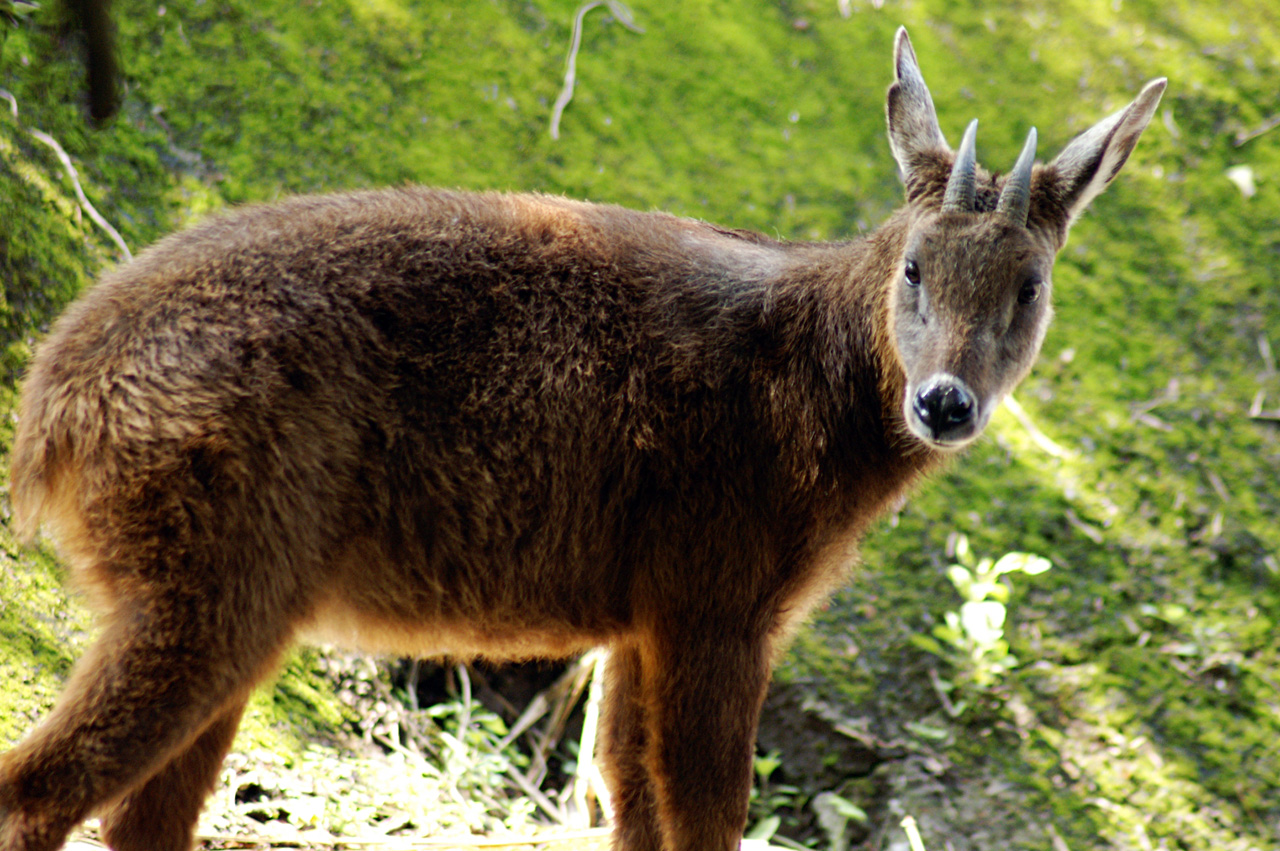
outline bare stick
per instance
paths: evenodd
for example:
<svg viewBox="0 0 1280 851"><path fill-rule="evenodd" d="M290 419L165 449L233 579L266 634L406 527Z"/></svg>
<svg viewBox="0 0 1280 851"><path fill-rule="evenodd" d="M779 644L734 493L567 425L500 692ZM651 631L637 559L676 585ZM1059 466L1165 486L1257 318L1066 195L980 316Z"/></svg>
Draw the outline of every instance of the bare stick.
<svg viewBox="0 0 1280 851"><path fill-rule="evenodd" d="M912 851L925 851L925 847L919 832L916 821L913 816L908 815L901 820L901 825L907 836L909 845Z"/></svg>
<svg viewBox="0 0 1280 851"><path fill-rule="evenodd" d="M565 688L550 707L551 714L541 735L534 743L533 761L525 776L526 781L536 786L540 785L547 772L547 756L557 745L570 715L580 696L587 686L591 672L591 660L586 653L551 687L556 690L563 683Z"/></svg>
<svg viewBox="0 0 1280 851"><path fill-rule="evenodd" d="M1253 139L1263 135L1274 129L1280 125L1280 115L1276 115L1266 120L1258 128L1248 131L1242 131L1237 134L1234 140L1234 147L1240 147Z"/></svg>
<svg viewBox="0 0 1280 851"><path fill-rule="evenodd" d="M580 45L584 18L587 13L598 6L607 5L620 24L634 32L643 33L643 29L635 25L630 10L618 0L592 0L579 8L575 16L563 88L554 105L550 126L550 134L553 139L559 140L559 125L564 109L572 99L576 80L576 60Z"/></svg>
<svg viewBox="0 0 1280 851"><path fill-rule="evenodd" d="M1265 389L1259 389L1255 395L1252 401L1248 414L1251 419L1274 421L1280 422L1280 407L1272 411L1267 411L1262 408L1266 398L1266 393Z"/></svg>
<svg viewBox="0 0 1280 851"><path fill-rule="evenodd" d="M1062 458L1067 456L1068 452L1045 434L1038 428L1012 394L1005 397L1004 403L1006 407L1027 431L1035 444L1049 455L1056 458Z"/></svg>
<svg viewBox="0 0 1280 851"><path fill-rule="evenodd" d="M37 129L30 129L26 131L34 138L52 148L70 177L81 208L99 227L103 229L116 244L126 260L132 260L132 254L118 231L98 213L85 194L78 178L78 174L65 150L53 137ZM16 97L6 89L0 89L0 97L8 101L12 116L17 122L19 115Z"/></svg>
<svg viewBox="0 0 1280 851"><path fill-rule="evenodd" d="M35 129L28 129L30 135L53 149L69 176L82 209L115 243L126 260L132 260L132 254L120 234L94 207L87 198L78 179L78 173L62 146L52 137L42 131Z"/></svg>
<svg viewBox="0 0 1280 851"><path fill-rule="evenodd" d="M563 825L567 824L568 819L563 809L550 800L540 789L521 775L518 771L512 771L504 775L512 781L550 817L558 824Z"/></svg>
<svg viewBox="0 0 1280 851"><path fill-rule="evenodd" d="M570 827L581 828L590 827L591 813L587 800L594 769L594 751L601 703L603 698L603 670L605 657L603 651L597 650L589 654L592 662L592 674L584 716L583 728L580 741L576 775L573 781L572 799L574 806L570 812Z"/></svg>
<svg viewBox="0 0 1280 851"><path fill-rule="evenodd" d="M550 704L544 692L540 692L530 701L525 710L511 727L508 733L498 744L498 750L503 750L541 718L550 708Z"/></svg>
<svg viewBox="0 0 1280 851"><path fill-rule="evenodd" d="M508 733L497 746L499 750L504 749L548 712L563 701L565 693L574 693L572 700L576 700L575 686L583 677L584 659L579 659L552 684L537 695L530 702L525 711L513 725Z"/></svg>
<svg viewBox="0 0 1280 851"><path fill-rule="evenodd" d="M1103 534L1093 526L1085 522L1071 509L1067 509L1065 513L1065 518L1072 527L1086 536L1095 544L1101 545L1103 541Z"/></svg>
<svg viewBox="0 0 1280 851"><path fill-rule="evenodd" d="M458 739L465 752L466 748L466 737L470 725L472 710L472 693L469 675L465 664L458 664L456 669L461 689L461 713L458 723Z"/></svg>

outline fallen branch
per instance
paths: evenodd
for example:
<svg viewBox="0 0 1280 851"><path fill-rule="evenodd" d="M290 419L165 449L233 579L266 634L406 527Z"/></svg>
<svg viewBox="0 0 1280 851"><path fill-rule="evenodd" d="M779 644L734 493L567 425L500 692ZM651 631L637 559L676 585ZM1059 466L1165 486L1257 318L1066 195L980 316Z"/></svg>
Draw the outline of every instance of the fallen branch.
<svg viewBox="0 0 1280 851"><path fill-rule="evenodd" d="M543 712L549 712L550 716L540 736L530 738L533 749L531 764L523 779L532 786L540 787L547 772L547 756L557 747L574 707L589 684L594 662L589 653L580 658L550 687L544 692L547 698Z"/></svg>
<svg viewBox="0 0 1280 851"><path fill-rule="evenodd" d="M1068 452L1038 428L1012 394L1005 397L1004 403L1006 407L1028 432L1033 442L1045 452L1055 458L1064 458L1068 456Z"/></svg>
<svg viewBox="0 0 1280 851"><path fill-rule="evenodd" d="M1103 542L1103 533L1093 526L1085 522L1071 509L1067 509L1065 513L1065 518L1072 527L1088 538L1096 545L1101 545Z"/></svg>
<svg viewBox="0 0 1280 851"><path fill-rule="evenodd" d="M1265 334L1260 333L1257 338L1257 345L1265 366L1267 376L1274 375L1277 371L1277 365L1275 357L1268 338Z"/></svg>
<svg viewBox="0 0 1280 851"><path fill-rule="evenodd" d="M617 21L630 30L637 33L644 33L643 29L636 25L630 9L618 0L594 0L581 6L575 16L563 88L554 105L550 125L550 134L553 139L559 140L559 125L564 109L572 99L576 80L576 59L580 47L583 24L585 15L595 8L606 4Z"/></svg>
<svg viewBox="0 0 1280 851"><path fill-rule="evenodd" d="M1139 412L1133 415L1132 420L1152 428L1166 432L1171 432L1174 430L1172 426L1152 414L1145 412Z"/></svg>
<svg viewBox="0 0 1280 851"><path fill-rule="evenodd" d="M1252 401L1248 414L1251 419L1280 422L1280 408L1268 411L1263 408L1266 397L1266 391L1260 388L1255 395Z"/></svg>
<svg viewBox="0 0 1280 851"><path fill-rule="evenodd" d="M1256 129L1249 131L1241 131L1236 134L1234 141L1234 147L1240 147L1253 139L1263 135L1280 125L1280 115L1275 115L1265 121Z"/></svg>
<svg viewBox="0 0 1280 851"><path fill-rule="evenodd" d="M458 664L456 670L461 689L460 703L462 708L457 727L457 742L459 748L465 755L467 734L471 722L472 710L472 694L470 678L465 664Z"/></svg>
<svg viewBox="0 0 1280 851"><path fill-rule="evenodd" d="M57 140L40 130L29 127L28 134L53 150L66 171L71 181L80 206L87 216L106 233L118 247L126 260L132 260L131 252L119 233L96 209L88 199L82 188L77 172L70 158ZM0 89L0 96L8 101L11 113L16 123L19 114L16 98L10 91Z"/></svg>
<svg viewBox="0 0 1280 851"><path fill-rule="evenodd" d="M591 823L591 811L588 801L588 794L593 788L608 797L604 787L595 783L596 772L594 754L600 708L603 698L603 688L605 659L604 650L595 650L587 655L591 660L591 679L584 714L583 728L580 740L576 774L573 781L571 799L573 806L570 812L570 827L587 828Z"/></svg>
<svg viewBox="0 0 1280 851"><path fill-rule="evenodd" d="M532 800L551 818L558 824L567 824L569 818L562 808L551 801L549 797L517 771L511 771L505 775L517 785L524 794Z"/></svg>

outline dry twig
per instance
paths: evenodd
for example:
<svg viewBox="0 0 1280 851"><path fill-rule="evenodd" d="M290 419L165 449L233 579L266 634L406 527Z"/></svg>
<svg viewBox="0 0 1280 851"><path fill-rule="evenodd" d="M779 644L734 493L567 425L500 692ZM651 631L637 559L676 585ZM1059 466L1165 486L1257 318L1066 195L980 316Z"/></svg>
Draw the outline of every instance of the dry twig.
<svg viewBox="0 0 1280 851"><path fill-rule="evenodd" d="M1271 346L1268 337L1264 334L1260 333L1257 338L1257 345L1265 366L1267 376L1274 375L1277 371L1277 363Z"/></svg>
<svg viewBox="0 0 1280 851"><path fill-rule="evenodd" d="M635 24L631 10L619 0L594 0L581 6L575 16L563 88L554 105L550 125L550 134L553 139L559 140L559 124L564 110L572 98L576 80L576 59L580 47L583 24L585 15L594 8L606 5L617 21L630 30L637 33L644 33L643 29Z"/></svg>
<svg viewBox="0 0 1280 851"><path fill-rule="evenodd" d="M1085 522L1072 509L1067 509L1065 513L1065 518L1072 527L1088 538L1096 545L1102 544L1103 540L1103 533L1093 526Z"/></svg>
<svg viewBox="0 0 1280 851"><path fill-rule="evenodd" d="M1260 388L1255 395L1252 401L1249 412L1249 417L1258 420L1264 420L1280 422L1280 408L1268 411L1263 408L1266 397L1266 391Z"/></svg>
<svg viewBox="0 0 1280 851"><path fill-rule="evenodd" d="M549 712L550 716L543 731L533 742L533 751L531 765L524 778L535 787L540 786L547 773L547 757L559 743L569 716L588 684L593 666L589 654L579 659L552 686L545 690L544 713Z"/></svg>
<svg viewBox="0 0 1280 851"><path fill-rule="evenodd" d="M596 781L598 773L595 767L594 752L600 708L603 697L603 671L605 663L605 654L602 649L589 652L585 658L590 659L591 677L580 742L576 773L572 786L572 801L574 806L570 812L570 826L582 828L589 827L591 822L591 812L588 802L589 792L594 788L603 807L607 810L607 793L602 785Z"/></svg>
<svg viewBox="0 0 1280 851"><path fill-rule="evenodd" d="M132 260L131 252L119 233L96 209L89 201L83 190L76 170L69 157L57 140L40 130L30 129L28 134L52 148L68 174L81 207L85 212L112 240L117 246L126 260Z"/></svg>
<svg viewBox="0 0 1280 851"><path fill-rule="evenodd" d="M1247 131L1241 131L1236 134L1234 141L1234 147L1240 147L1253 139L1263 135L1280 125L1280 115L1275 115L1263 122L1258 128Z"/></svg>
<svg viewBox="0 0 1280 851"><path fill-rule="evenodd" d="M1012 394L1008 394L1003 401L1006 407L1026 430L1035 444L1052 457L1059 458L1067 457L1068 452L1038 428Z"/></svg>
<svg viewBox="0 0 1280 851"><path fill-rule="evenodd" d="M27 133L53 150L66 171L71 181L81 209L108 235L117 246L126 260L132 260L132 254L118 231L98 212L85 195L76 170L70 158L57 140L40 130L28 127ZM6 90L0 89L0 96L8 101L11 113L16 123L19 116L17 102L13 94Z"/></svg>

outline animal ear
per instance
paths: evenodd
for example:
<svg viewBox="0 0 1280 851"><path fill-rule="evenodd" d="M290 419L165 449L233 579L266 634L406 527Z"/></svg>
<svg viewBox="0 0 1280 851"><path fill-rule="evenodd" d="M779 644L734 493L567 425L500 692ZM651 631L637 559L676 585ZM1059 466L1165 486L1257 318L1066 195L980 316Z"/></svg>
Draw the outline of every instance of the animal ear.
<svg viewBox="0 0 1280 851"><path fill-rule="evenodd" d="M903 174L904 182L909 184L913 171L920 166L927 155L950 155L950 149L940 129L931 96L922 76L905 27L897 31L894 54L895 81L888 90L886 108L889 140L892 152Z"/></svg>
<svg viewBox="0 0 1280 851"><path fill-rule="evenodd" d="M1129 106L1101 121L1071 141L1049 166L1056 192L1066 212L1068 225L1076 219L1116 176L1126 161L1153 115L1168 81L1164 77L1147 84Z"/></svg>

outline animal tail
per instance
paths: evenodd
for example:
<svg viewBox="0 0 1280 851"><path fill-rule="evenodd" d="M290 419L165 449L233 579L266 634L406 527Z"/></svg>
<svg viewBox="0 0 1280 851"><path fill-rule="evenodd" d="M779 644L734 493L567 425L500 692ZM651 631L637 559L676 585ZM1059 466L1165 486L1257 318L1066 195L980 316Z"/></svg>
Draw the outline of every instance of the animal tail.
<svg viewBox="0 0 1280 851"><path fill-rule="evenodd" d="M19 539L28 542L34 538L41 524L47 522L57 524L65 510L71 507L67 498L73 495L79 475L77 471L96 432L100 430L93 422L101 423L101 417L93 417L93 411L98 407L91 395L76 392L52 374L50 359L37 356L23 385L18 408L19 413L11 456L10 495L13 528Z"/></svg>

